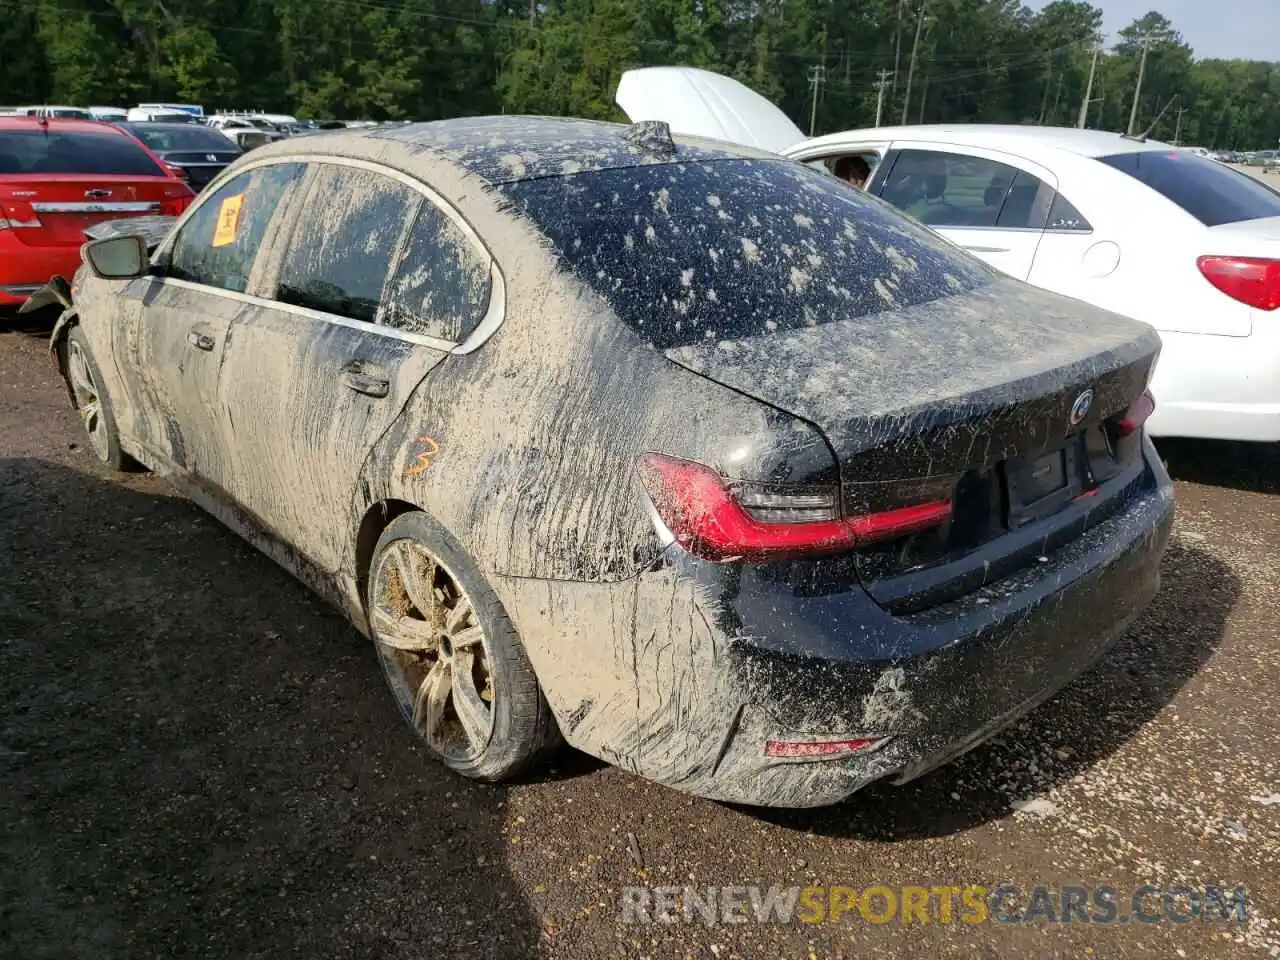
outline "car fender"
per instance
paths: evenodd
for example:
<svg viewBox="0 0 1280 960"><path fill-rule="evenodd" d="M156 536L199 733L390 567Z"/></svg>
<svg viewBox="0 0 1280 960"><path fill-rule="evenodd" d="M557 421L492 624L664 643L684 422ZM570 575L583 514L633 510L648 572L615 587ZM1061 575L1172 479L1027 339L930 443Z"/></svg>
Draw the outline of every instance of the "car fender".
<svg viewBox="0 0 1280 960"><path fill-rule="evenodd" d="M74 306L68 306L59 317L52 330L49 349L59 373L65 375L61 346L69 334L72 327L78 324L79 320L78 312Z"/></svg>

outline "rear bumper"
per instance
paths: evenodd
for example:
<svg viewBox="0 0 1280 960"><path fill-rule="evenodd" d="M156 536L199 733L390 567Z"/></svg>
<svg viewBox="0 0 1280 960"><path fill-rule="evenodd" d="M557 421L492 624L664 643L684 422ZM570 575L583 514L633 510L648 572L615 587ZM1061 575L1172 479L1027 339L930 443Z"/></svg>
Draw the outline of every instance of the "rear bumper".
<svg viewBox="0 0 1280 960"><path fill-rule="evenodd" d="M713 799L758 805L800 807L829 805L882 777L904 782L965 751L1052 695L1096 661L1147 606L1159 587L1159 563L1174 520L1172 488L1149 442L1145 442L1146 473L1124 508L1033 566L994 584L919 614L893 616L875 604L860 586L823 595L773 568L720 566L678 557L664 593L644 582L610 585L540 585L509 603L549 699L570 744L652 779ZM862 739L876 739L878 746L836 759L780 759L766 756L765 742ZM558 632L559 651L543 650L535 638Z"/></svg>
<svg viewBox="0 0 1280 960"><path fill-rule="evenodd" d="M53 275L59 274L69 279L81 264L80 245L58 246L41 246L29 245L16 239L11 230L0 231L0 305L18 306L35 290L47 283Z"/></svg>
<svg viewBox="0 0 1280 960"><path fill-rule="evenodd" d="M1158 405L1147 425L1150 435L1266 442L1280 442L1280 314L1257 314L1250 337L1233 337L1161 332L1163 348L1150 385Z"/></svg>

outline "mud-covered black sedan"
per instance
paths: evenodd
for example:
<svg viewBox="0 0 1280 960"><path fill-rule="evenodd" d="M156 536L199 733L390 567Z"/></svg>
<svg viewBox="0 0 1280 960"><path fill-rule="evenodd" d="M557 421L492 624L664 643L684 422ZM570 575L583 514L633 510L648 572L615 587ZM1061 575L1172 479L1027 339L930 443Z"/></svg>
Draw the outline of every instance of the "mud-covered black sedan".
<svg viewBox="0 0 1280 960"><path fill-rule="evenodd" d="M1003 278L879 202L812 168L712 142L672 138L663 126L494 117L313 136L260 148L222 173L151 253L145 239L122 235L91 242L53 345L97 456L116 468L134 460L158 471L342 608L374 640L397 700L413 728L451 769L487 781L509 777L562 740L641 775L700 795L762 805L828 804L881 777L905 781L965 750L1048 696L1098 658L1153 597L1173 509L1170 483L1143 432L1158 341L1150 328Z"/></svg>

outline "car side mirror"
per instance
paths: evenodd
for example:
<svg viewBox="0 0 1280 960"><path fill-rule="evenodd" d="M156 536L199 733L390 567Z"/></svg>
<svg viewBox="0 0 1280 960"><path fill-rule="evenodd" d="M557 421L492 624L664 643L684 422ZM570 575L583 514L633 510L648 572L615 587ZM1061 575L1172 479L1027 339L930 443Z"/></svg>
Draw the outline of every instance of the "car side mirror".
<svg viewBox="0 0 1280 960"><path fill-rule="evenodd" d="M149 264L146 239L141 236L127 235L91 241L82 247L82 258L95 276L101 279L130 279L147 275Z"/></svg>

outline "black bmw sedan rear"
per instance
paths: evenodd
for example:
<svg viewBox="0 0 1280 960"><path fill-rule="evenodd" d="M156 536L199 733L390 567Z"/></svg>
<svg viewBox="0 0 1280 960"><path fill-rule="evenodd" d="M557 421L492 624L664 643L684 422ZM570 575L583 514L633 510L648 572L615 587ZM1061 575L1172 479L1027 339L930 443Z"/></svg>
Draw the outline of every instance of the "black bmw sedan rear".
<svg viewBox="0 0 1280 960"><path fill-rule="evenodd" d="M219 132L199 124L162 122L132 122L116 124L140 140L166 163L180 171L193 190L199 192L227 166L241 155L242 151L234 142Z"/></svg>
<svg viewBox="0 0 1280 960"><path fill-rule="evenodd" d="M622 752L647 776L723 800L785 806L828 804L881 777L905 782L970 748L1057 691L1101 655L1153 598L1173 514L1172 486L1141 426L1154 407L1146 388L1160 344L1150 327L1008 280L860 193L802 167L745 160L735 164L655 165L511 184L503 193L547 235L565 266L609 303L617 317L681 369L765 405L776 427L767 439L690 404L690 420L720 422L721 440L690 443L677 435L638 456L636 468L672 577L690 585L686 602L644 613L635 629L636 700L664 702L667 722L640 724ZM583 727L614 725L590 709ZM704 626L673 628L687 616Z"/></svg>

